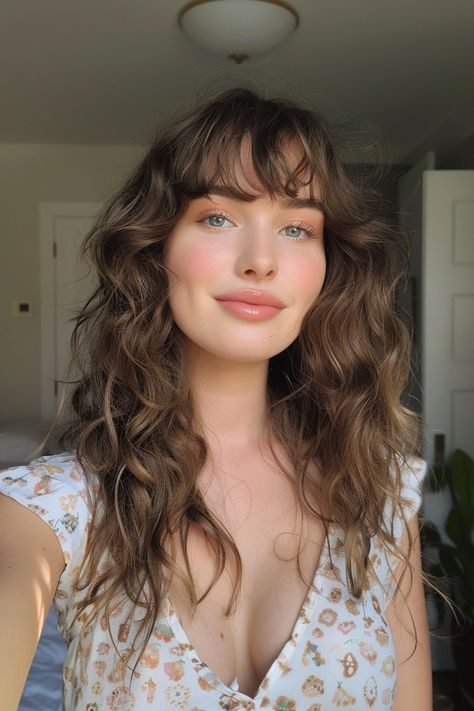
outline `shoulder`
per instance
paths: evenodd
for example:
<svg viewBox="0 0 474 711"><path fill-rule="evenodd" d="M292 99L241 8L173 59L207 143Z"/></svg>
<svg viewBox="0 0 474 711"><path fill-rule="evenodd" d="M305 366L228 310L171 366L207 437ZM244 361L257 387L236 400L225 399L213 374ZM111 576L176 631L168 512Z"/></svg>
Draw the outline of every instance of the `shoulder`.
<svg viewBox="0 0 474 711"><path fill-rule="evenodd" d="M412 457L403 459L399 457L400 483L400 495L405 500L401 503L407 510L413 514L417 512L421 504L423 483L428 470L428 465L426 461L417 457Z"/></svg>
<svg viewBox="0 0 474 711"><path fill-rule="evenodd" d="M73 452L64 452L59 454L44 456L34 460L29 464L10 468L0 472L0 490L6 495L27 500L40 499L45 503L47 497L54 493L65 495L77 496L84 500L87 500L88 485L85 473Z"/></svg>
<svg viewBox="0 0 474 711"><path fill-rule="evenodd" d="M418 523L415 519L422 502L422 496L423 482L428 470L427 462L417 457L404 458L398 457L392 472L393 494L387 498L383 514L383 531L376 536L374 542L372 563L375 568L387 602L391 599L394 591L394 572L400 563L400 559L396 551L404 550L408 530L410 530L411 538L415 538L413 532L418 529Z"/></svg>
<svg viewBox="0 0 474 711"><path fill-rule="evenodd" d="M427 462L415 456L405 457L398 455L390 471L390 487L383 512L383 527L389 530L395 525L404 519L411 519L421 507L423 483L428 467Z"/></svg>
<svg viewBox="0 0 474 711"><path fill-rule="evenodd" d="M394 514L402 514L407 518L411 518L419 510L422 500L422 493L424 480L428 470L428 465L426 461L418 457L413 456L409 457L405 457L397 456L396 464L393 468L392 473L394 488L394 496L387 501L388 510Z"/></svg>
<svg viewBox="0 0 474 711"><path fill-rule="evenodd" d="M0 472L0 493L12 498L44 520L55 532L63 550L66 562L79 550L91 517L91 509L92 495L88 481L73 452L64 453L40 457L27 465L10 468Z"/></svg>

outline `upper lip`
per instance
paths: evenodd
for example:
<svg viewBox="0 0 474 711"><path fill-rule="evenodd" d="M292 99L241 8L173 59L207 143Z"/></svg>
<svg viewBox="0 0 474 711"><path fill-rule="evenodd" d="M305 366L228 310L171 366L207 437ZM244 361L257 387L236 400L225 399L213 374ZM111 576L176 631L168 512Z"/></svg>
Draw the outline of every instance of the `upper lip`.
<svg viewBox="0 0 474 711"><path fill-rule="evenodd" d="M269 292L261 290L249 289L242 289L240 290L234 290L215 296L216 300L231 301L237 301L255 305L266 305L284 309L285 304L275 296Z"/></svg>

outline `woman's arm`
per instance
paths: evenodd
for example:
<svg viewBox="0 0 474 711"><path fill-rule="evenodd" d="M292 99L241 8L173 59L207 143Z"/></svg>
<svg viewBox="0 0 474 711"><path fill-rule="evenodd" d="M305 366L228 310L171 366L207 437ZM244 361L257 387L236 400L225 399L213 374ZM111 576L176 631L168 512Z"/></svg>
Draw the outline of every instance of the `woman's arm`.
<svg viewBox="0 0 474 711"><path fill-rule="evenodd" d="M417 516L413 516L409 526L413 541L413 547L409 559L414 573L410 590L410 575L408 569L398 592L386 609L386 617L393 636L397 658L397 680L394 705L391 711L432 711L432 679L431 660L428 625L423 586L421 576L421 559L419 529ZM401 573L403 563L399 565L396 575ZM402 545L407 553L406 539ZM416 650L412 655L416 640Z"/></svg>
<svg viewBox="0 0 474 711"><path fill-rule="evenodd" d="M34 513L8 497L0 494L0 694L4 711L16 711L40 635L44 622L65 563L63 554L58 540L52 529Z"/></svg>

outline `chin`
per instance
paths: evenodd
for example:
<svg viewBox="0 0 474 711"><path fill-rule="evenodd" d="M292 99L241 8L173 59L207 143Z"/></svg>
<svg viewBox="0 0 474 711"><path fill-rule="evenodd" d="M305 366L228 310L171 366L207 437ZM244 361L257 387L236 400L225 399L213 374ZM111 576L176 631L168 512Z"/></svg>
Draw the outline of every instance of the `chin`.
<svg viewBox="0 0 474 711"><path fill-rule="evenodd" d="M206 353L209 357L237 363L254 363L265 362L283 351L289 346L291 342L286 342L279 345L273 344L267 344L265 348L260 344L253 344L244 343L239 347L235 341L231 347L213 347L208 344L193 344L193 350L197 350L205 357Z"/></svg>

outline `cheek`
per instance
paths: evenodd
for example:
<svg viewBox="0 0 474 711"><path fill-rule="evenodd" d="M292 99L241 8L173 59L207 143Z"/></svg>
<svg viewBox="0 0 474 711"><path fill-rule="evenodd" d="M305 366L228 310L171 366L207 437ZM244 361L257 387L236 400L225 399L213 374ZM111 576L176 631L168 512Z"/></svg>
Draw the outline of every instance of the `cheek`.
<svg viewBox="0 0 474 711"><path fill-rule="evenodd" d="M207 283L220 273L222 273L222 257L215 252L206 248L203 244L199 245L194 242L182 245L178 248L170 250L167 261L167 266L170 271L170 287L183 287L192 288L201 284Z"/></svg>
<svg viewBox="0 0 474 711"><path fill-rule="evenodd" d="M301 260L294 274L294 283L298 284L298 288L300 297L307 302L309 306L319 294L321 290L324 281L326 270L326 262L324 252L320 252L316 257Z"/></svg>

